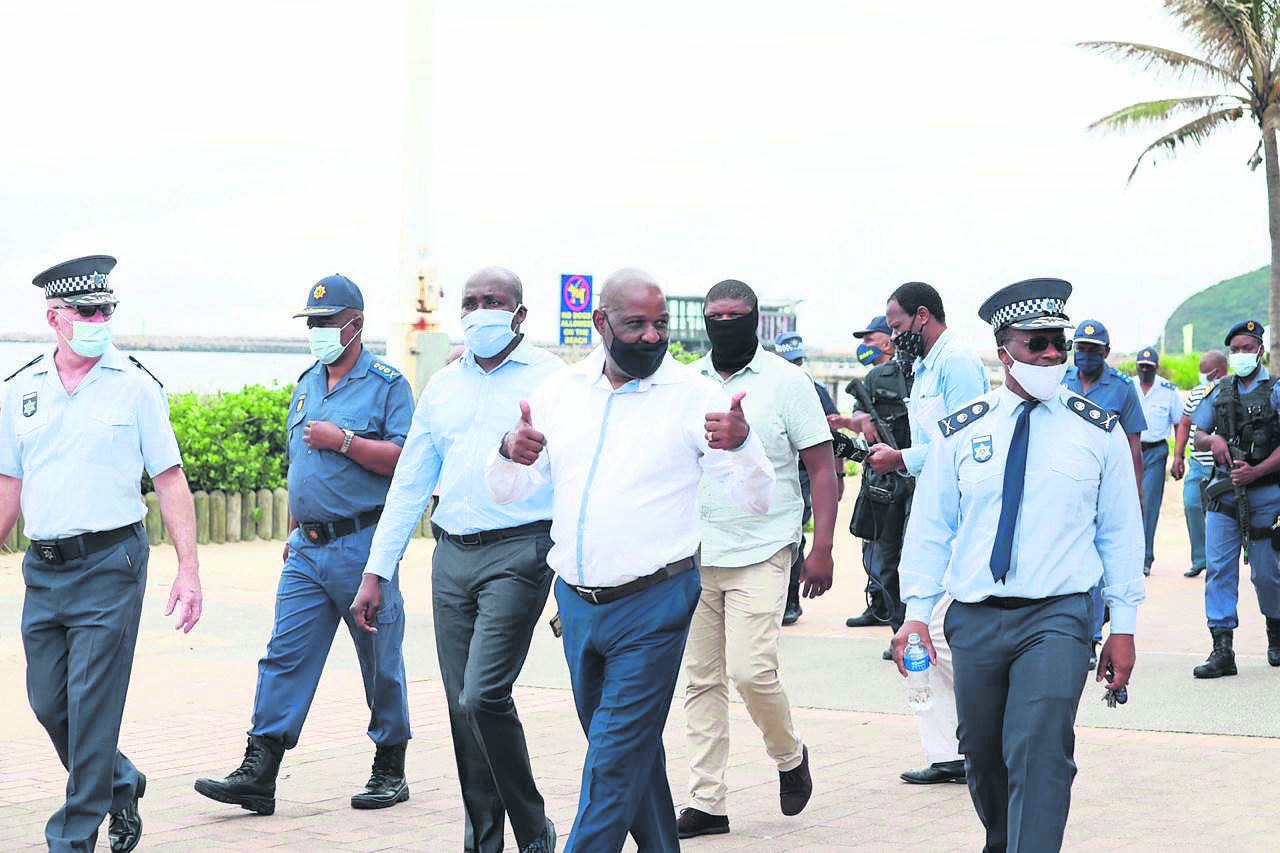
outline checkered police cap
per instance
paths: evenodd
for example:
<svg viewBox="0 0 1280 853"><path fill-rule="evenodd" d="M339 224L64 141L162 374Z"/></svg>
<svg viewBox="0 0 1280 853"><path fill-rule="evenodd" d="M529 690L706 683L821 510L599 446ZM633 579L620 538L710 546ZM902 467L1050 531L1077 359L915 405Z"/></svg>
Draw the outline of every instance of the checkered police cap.
<svg viewBox="0 0 1280 853"><path fill-rule="evenodd" d="M109 280L109 274L118 261L113 257L101 255L79 258L56 265L35 276L32 283L44 290L46 299L61 298L73 304L99 304L116 302Z"/></svg>
<svg viewBox="0 0 1280 853"><path fill-rule="evenodd" d="M1070 283L1060 279L1041 278L1019 282L1001 289L987 299L979 310L980 318L989 323L996 332L1007 327L1025 330L1067 328L1073 327L1065 312L1066 301L1072 290Z"/></svg>

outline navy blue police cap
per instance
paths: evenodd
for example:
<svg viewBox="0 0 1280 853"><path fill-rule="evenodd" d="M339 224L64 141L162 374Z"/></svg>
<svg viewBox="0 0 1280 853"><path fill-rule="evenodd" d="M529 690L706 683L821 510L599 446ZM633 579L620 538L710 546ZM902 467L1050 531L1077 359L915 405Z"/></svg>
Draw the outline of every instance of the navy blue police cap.
<svg viewBox="0 0 1280 853"><path fill-rule="evenodd" d="M775 339L775 352L787 360L793 362L807 357L802 338L797 332L787 331L779 334Z"/></svg>
<svg viewBox="0 0 1280 853"><path fill-rule="evenodd" d="M355 283L343 275L337 274L322 279L310 288L307 307L292 316L296 317L331 316L347 308L363 311L364 304L361 292Z"/></svg>
<svg viewBox="0 0 1280 853"><path fill-rule="evenodd" d="M978 314L983 321L990 323L994 332L1007 328L1022 330L1065 329L1073 326L1065 312L1065 304L1072 291L1072 285L1064 280L1053 278L1038 278L1023 281L1003 287L985 301L979 309Z"/></svg>
<svg viewBox="0 0 1280 853"><path fill-rule="evenodd" d="M853 336L857 338L864 338L867 334L880 333L888 335L893 335L884 315L875 315L866 328L853 332Z"/></svg>
<svg viewBox="0 0 1280 853"><path fill-rule="evenodd" d="M75 259L55 265L36 276L32 283L44 290L46 299L61 299L72 305L114 305L118 303L109 282L109 275L118 261L114 257L103 255L94 255Z"/></svg>
<svg viewBox="0 0 1280 853"><path fill-rule="evenodd" d="M1159 356L1157 350L1151 347L1141 349L1136 358L1136 364L1148 364L1154 366L1159 366Z"/></svg>
<svg viewBox="0 0 1280 853"><path fill-rule="evenodd" d="M1262 324L1253 320L1246 320L1238 323L1232 327L1224 340L1224 345L1229 346L1232 339L1239 335L1248 335L1255 338L1261 342L1263 341L1264 328Z"/></svg>
<svg viewBox="0 0 1280 853"><path fill-rule="evenodd" d="M1090 343L1110 347L1109 333L1105 326L1096 320L1086 320L1077 326L1073 338L1076 343Z"/></svg>

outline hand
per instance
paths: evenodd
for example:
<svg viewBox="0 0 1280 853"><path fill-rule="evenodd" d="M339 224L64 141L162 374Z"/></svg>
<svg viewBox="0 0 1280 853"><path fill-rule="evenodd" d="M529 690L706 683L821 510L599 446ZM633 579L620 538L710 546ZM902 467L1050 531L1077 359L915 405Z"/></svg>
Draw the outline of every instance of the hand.
<svg viewBox="0 0 1280 853"><path fill-rule="evenodd" d="M1184 477L1186 465L1184 457L1178 456L1172 461L1171 470L1172 477L1175 481L1180 480Z"/></svg>
<svg viewBox="0 0 1280 853"><path fill-rule="evenodd" d="M834 414L826 416L830 428L835 429L839 429L856 430L855 421L855 416L851 415Z"/></svg>
<svg viewBox="0 0 1280 853"><path fill-rule="evenodd" d="M905 465L901 452L883 444L877 444L871 447L871 453L866 462L875 472L883 474L899 470L905 470Z"/></svg>
<svg viewBox="0 0 1280 853"><path fill-rule="evenodd" d="M1232 458L1230 449L1226 441L1222 436L1214 435L1209 438L1209 445L1216 464L1229 469L1232 465Z"/></svg>
<svg viewBox="0 0 1280 853"><path fill-rule="evenodd" d="M903 656L910 634L914 633L919 634L921 640L929 652L931 665L936 664L937 656L929 631L928 625L922 621L912 620L904 623L891 640L892 657L901 675L905 678L907 674L903 662Z"/></svg>
<svg viewBox="0 0 1280 853"><path fill-rule="evenodd" d="M304 425L303 438L304 442L310 447L317 450L325 450L338 451L341 447L344 437L341 429L331 423L323 421L309 421Z"/></svg>
<svg viewBox="0 0 1280 853"><path fill-rule="evenodd" d="M1231 470L1230 477L1233 485L1240 486L1245 486L1256 480L1260 475L1258 469L1241 460L1236 460L1231 463Z"/></svg>
<svg viewBox="0 0 1280 853"><path fill-rule="evenodd" d="M360 586L349 610L358 627L365 632L373 634L379 633L374 623L383 601L381 586L381 578L376 574L364 573Z"/></svg>
<svg viewBox="0 0 1280 853"><path fill-rule="evenodd" d="M833 584L834 561L831 548L820 548L814 547L806 559L799 580L802 586L801 593L804 598L815 598L820 596L830 589Z"/></svg>
<svg viewBox="0 0 1280 853"><path fill-rule="evenodd" d="M180 567L171 589L164 616L172 615L178 603L182 605L175 628L189 634L202 616L202 592L197 569L195 566L186 568Z"/></svg>
<svg viewBox="0 0 1280 853"><path fill-rule="evenodd" d="M1133 634L1110 634L1098 655L1098 664L1096 674L1096 682L1103 682L1109 664L1114 666L1114 679L1107 685L1115 692L1127 686L1136 660L1136 653Z"/></svg>
<svg viewBox="0 0 1280 853"><path fill-rule="evenodd" d="M286 543L283 548L282 558L282 562L287 563L290 557L291 551L290 546Z"/></svg>
<svg viewBox="0 0 1280 853"><path fill-rule="evenodd" d="M521 419L516 428L506 434L500 447L501 454L512 461L522 465L534 465L546 443L546 437L533 427L531 412L528 402L520 400Z"/></svg>
<svg viewBox="0 0 1280 853"><path fill-rule="evenodd" d="M746 396L745 392L740 392L733 396L728 413L707 413L705 420L705 427L707 443L713 449L734 450L742 446L749 434L749 428L741 406L742 399Z"/></svg>

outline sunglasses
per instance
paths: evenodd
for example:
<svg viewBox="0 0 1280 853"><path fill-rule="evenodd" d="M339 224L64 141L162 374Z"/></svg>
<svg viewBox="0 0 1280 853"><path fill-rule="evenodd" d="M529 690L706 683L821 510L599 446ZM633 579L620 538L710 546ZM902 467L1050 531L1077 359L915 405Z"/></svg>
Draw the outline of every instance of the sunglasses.
<svg viewBox="0 0 1280 853"><path fill-rule="evenodd" d="M110 318L113 314L115 309L115 305L107 304L86 306L81 305L73 306L63 306L58 310L73 310L82 318L91 318L100 313L105 318Z"/></svg>
<svg viewBox="0 0 1280 853"><path fill-rule="evenodd" d="M1068 353L1072 348L1073 341L1067 339L1064 335L1060 334L1054 337L1038 336L1021 339L1029 352L1036 354L1045 352L1051 344L1058 353Z"/></svg>

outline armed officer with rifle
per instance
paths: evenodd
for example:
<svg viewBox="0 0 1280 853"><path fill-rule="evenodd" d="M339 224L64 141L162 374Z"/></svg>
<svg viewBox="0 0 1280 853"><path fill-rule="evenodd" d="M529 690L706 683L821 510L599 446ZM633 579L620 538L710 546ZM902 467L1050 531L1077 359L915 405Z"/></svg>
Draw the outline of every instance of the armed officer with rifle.
<svg viewBox="0 0 1280 853"><path fill-rule="evenodd" d="M1264 326L1255 320L1237 323L1225 337L1233 377L1219 382L1192 415L1192 422L1197 428L1196 449L1212 451L1216 468L1205 489L1206 527L1206 616L1214 647L1207 661L1193 670L1195 678L1216 678L1237 675L1232 634L1238 623L1239 559L1243 548L1267 630L1268 643L1267 658L1269 665L1280 668L1280 561L1276 560L1280 542L1280 386L1262 363Z"/></svg>

